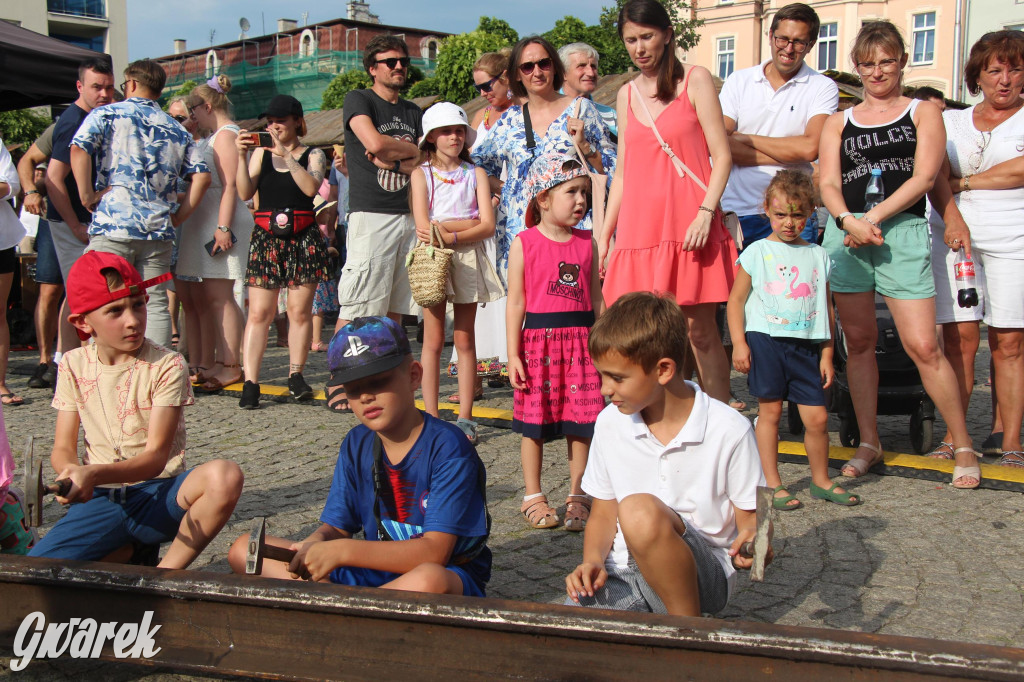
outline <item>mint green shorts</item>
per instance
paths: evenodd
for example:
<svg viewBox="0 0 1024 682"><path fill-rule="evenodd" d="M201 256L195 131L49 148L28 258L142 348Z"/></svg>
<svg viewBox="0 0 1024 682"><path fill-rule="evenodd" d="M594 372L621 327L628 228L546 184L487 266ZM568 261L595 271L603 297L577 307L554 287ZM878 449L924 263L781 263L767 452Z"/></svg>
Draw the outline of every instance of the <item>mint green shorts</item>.
<svg viewBox="0 0 1024 682"><path fill-rule="evenodd" d="M829 283L832 291L840 293L856 293L876 291L884 296L896 299L923 299L935 296L930 254L931 248L928 223L925 219L907 213L901 213L883 222L881 229L884 242L881 246L872 245L850 248L843 245L844 232L837 227L833 218L829 217L824 236L823 245L833 262Z"/></svg>

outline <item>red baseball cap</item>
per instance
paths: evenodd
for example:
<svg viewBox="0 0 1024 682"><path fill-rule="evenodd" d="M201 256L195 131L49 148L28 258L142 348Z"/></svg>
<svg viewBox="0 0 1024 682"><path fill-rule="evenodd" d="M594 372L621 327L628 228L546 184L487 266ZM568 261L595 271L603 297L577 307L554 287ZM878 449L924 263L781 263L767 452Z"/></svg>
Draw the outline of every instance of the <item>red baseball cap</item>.
<svg viewBox="0 0 1024 682"><path fill-rule="evenodd" d="M147 293L146 289L154 285L172 279L169 272L143 282L137 270L121 256L104 252L90 251L85 253L75 261L69 272L66 284L66 295L71 314L85 314L121 298ZM123 287L113 291L109 290L106 278L101 272L105 269L114 269L119 273L124 283ZM80 338L83 332L79 331Z"/></svg>

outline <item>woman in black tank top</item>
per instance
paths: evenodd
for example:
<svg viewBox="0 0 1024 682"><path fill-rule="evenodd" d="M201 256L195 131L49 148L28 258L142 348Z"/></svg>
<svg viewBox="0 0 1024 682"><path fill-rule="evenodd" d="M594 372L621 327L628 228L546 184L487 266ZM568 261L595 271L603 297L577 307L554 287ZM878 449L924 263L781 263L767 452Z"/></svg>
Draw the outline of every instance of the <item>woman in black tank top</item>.
<svg viewBox="0 0 1024 682"><path fill-rule="evenodd" d="M245 201L257 194L256 227L253 231L246 277L249 294L249 312L244 334L243 363L245 381L239 405L245 410L259 407L259 374L270 325L276 316L280 288L287 287L288 344L290 360L288 386L291 396L298 400L310 400L314 392L301 375L310 349L312 329L312 304L317 284L328 281L330 268L326 246L314 221L313 200L323 182L327 167L326 157L320 149L302 147L299 139L306 131L301 104L294 97L279 95L273 98L261 118L267 118L269 138L260 146L257 134L242 130L236 140L239 158L236 182L240 197Z"/></svg>
<svg viewBox="0 0 1024 682"><path fill-rule="evenodd" d="M820 146L821 196L831 215L823 244L835 262L830 279L848 350L847 375L861 439L856 456L842 470L843 476L858 477L883 458L877 427L878 372L875 356L876 337L875 292L882 294L891 312L904 348L919 370L923 386L948 425L953 442L946 448L935 450L935 456L952 454L956 461L953 486L972 489L980 484L980 471L967 429L955 373L938 346L935 330L934 286L930 263L930 240L924 215L927 195L943 160L945 130L939 109L929 102L913 101L902 95L902 71L908 58L900 32L888 21L866 23L858 34L850 56L864 84L864 101L852 109L833 114L824 126ZM872 169L881 169L885 195L881 202L867 207L865 195Z"/></svg>

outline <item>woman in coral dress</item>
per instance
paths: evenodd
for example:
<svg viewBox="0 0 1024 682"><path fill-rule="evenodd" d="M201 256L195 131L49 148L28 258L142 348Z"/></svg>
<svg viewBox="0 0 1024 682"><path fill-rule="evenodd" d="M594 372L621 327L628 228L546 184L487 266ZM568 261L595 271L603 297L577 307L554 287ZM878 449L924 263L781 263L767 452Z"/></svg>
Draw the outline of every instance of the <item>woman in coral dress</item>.
<svg viewBox="0 0 1024 682"><path fill-rule="evenodd" d="M723 224L719 203L731 170L731 159L721 110L710 73L701 66L683 66L675 56L675 44L671 21L658 0L629 0L619 13L619 32L641 76L621 88L617 97L619 129L618 162L612 184L599 249L600 262L606 266L604 293L608 306L620 296L631 291L669 292L674 295L686 316L691 344L706 393L722 401L729 401L729 366L714 315L718 304L727 301L735 274L736 246ZM658 133L672 152L671 156L659 140Z"/></svg>

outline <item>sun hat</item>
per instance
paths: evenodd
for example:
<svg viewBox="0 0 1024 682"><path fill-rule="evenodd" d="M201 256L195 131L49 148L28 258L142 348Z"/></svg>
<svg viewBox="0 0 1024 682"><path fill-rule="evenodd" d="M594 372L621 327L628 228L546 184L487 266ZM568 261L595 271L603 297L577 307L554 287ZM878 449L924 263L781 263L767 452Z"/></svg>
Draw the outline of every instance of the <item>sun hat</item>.
<svg viewBox="0 0 1024 682"><path fill-rule="evenodd" d="M467 148L472 147L476 139L476 132L470 125L465 111L457 105L447 102L439 102L428 108L424 113L422 119L423 134L419 141L419 146L422 150L428 134L434 130L450 126L461 125L466 126L466 135L465 144Z"/></svg>
<svg viewBox="0 0 1024 682"><path fill-rule="evenodd" d="M538 194L543 191L579 177L588 177L587 171L575 156L568 156L564 153L550 152L537 158L530 167L524 185L524 192L529 198L525 215L525 223L527 228L533 227L538 223L534 218L533 206Z"/></svg>
<svg viewBox="0 0 1024 682"><path fill-rule="evenodd" d="M340 329L331 340L327 353L327 363L331 376L326 384L330 388L392 370L400 365L412 352L408 338L400 325L386 316L358 317Z"/></svg>

